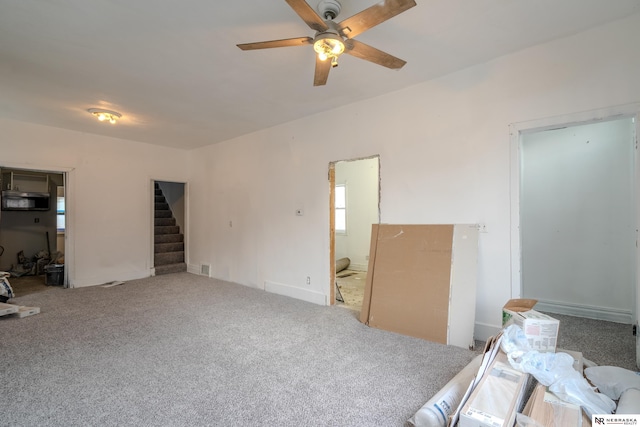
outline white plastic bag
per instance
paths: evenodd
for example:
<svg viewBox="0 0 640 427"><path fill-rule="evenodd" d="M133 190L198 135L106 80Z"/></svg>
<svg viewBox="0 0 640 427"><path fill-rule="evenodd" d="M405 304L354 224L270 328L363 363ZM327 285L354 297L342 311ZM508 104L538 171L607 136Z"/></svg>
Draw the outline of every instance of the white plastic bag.
<svg viewBox="0 0 640 427"><path fill-rule="evenodd" d="M518 358L528 352L533 350L530 345L528 340L521 327L517 325L513 324L508 326L503 330L502 339L500 343L500 347L504 353L513 358Z"/></svg>
<svg viewBox="0 0 640 427"><path fill-rule="evenodd" d="M535 350L525 353L518 359L509 359L511 364L514 368L533 375L539 382L546 386L550 386L565 376L574 374L573 372L577 373L573 367L574 360L573 357L566 353L541 353Z"/></svg>
<svg viewBox="0 0 640 427"><path fill-rule="evenodd" d="M628 389L633 388L640 389L640 372L636 372L619 367L613 366L595 366L585 369L585 376L598 388L600 392L605 394L613 400L619 399L622 393Z"/></svg>
<svg viewBox="0 0 640 427"><path fill-rule="evenodd" d="M628 389L622 393L616 410L616 414L640 414L640 389L630 388L632 389Z"/></svg>
<svg viewBox="0 0 640 427"><path fill-rule="evenodd" d="M9 283L8 278L10 275L9 273L0 271L0 298L1 296L0 302L5 301L14 297L14 293Z"/></svg>
<svg viewBox="0 0 640 427"><path fill-rule="evenodd" d="M593 414L601 414L612 413L616 406L614 402L609 397L594 390L583 376L574 369L573 365L574 361L573 357L566 353L541 353L535 350L531 350L527 341L523 340L524 334L519 326L511 325L504 329L501 347L507 354L508 359L513 368L533 375L539 382L548 387L551 392L564 401L581 406L589 417Z"/></svg>
<svg viewBox="0 0 640 427"><path fill-rule="evenodd" d="M586 379L574 370L575 375L567 376L562 378L550 386L548 390L562 400L581 406L589 418L596 414L610 414L615 410L616 406L615 402L605 395L601 393L597 393L589 384Z"/></svg>

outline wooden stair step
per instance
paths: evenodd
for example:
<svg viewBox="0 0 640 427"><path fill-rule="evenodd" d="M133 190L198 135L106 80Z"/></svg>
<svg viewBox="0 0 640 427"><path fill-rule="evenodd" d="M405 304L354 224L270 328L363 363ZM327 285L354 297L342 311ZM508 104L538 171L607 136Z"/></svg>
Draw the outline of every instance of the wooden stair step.
<svg viewBox="0 0 640 427"><path fill-rule="evenodd" d="M176 263L174 264L170 264L158 266L155 267L155 275L161 275L174 273L183 272L187 271L187 267L186 263Z"/></svg>
<svg viewBox="0 0 640 427"><path fill-rule="evenodd" d="M180 232L179 226L155 226L154 229L154 235L171 234L179 234Z"/></svg>
<svg viewBox="0 0 640 427"><path fill-rule="evenodd" d="M183 235L178 233L173 233L175 234L156 234L154 237L154 244L169 243L182 242L184 241L184 237Z"/></svg>
<svg viewBox="0 0 640 427"><path fill-rule="evenodd" d="M174 252L154 253L154 266L171 264L180 263L185 261L184 251L178 251Z"/></svg>
<svg viewBox="0 0 640 427"><path fill-rule="evenodd" d="M154 225L157 226L172 226L176 225L176 221L175 218L171 217L167 217L163 218L155 218L154 221Z"/></svg>
<svg viewBox="0 0 640 427"><path fill-rule="evenodd" d="M180 251L184 252L184 242L180 242L160 243L155 243L154 248L154 253L176 252Z"/></svg>

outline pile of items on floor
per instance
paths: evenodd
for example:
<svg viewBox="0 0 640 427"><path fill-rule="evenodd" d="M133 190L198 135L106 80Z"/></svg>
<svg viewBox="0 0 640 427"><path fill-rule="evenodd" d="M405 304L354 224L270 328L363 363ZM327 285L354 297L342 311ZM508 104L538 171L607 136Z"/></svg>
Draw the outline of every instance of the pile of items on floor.
<svg viewBox="0 0 640 427"><path fill-rule="evenodd" d="M598 366L584 358L580 352L556 349L559 321L532 309L537 300L509 300L503 309L503 329L498 335L487 340L483 354L478 356L462 370L420 409L406 424L416 427L511 427L515 425L531 427L611 425L640 425L640 373L613 366Z"/></svg>
<svg viewBox="0 0 640 427"><path fill-rule="evenodd" d="M17 264L11 266L8 271L12 277L18 277L34 275L41 275L47 273L50 269L52 270L60 265L64 264L64 254L61 252L55 252L51 254L45 250L41 250L31 257L24 256L24 251L17 252Z"/></svg>
<svg viewBox="0 0 640 427"><path fill-rule="evenodd" d="M8 279L11 273L0 271L0 316L9 316L23 318L40 313L40 307L30 307L7 303L9 302L7 301L15 296Z"/></svg>

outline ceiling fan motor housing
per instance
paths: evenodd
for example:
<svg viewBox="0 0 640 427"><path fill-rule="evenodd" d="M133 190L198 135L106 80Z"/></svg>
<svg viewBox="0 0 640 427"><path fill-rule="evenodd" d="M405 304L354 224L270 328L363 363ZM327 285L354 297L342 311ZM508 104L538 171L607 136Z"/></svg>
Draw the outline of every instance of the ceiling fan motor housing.
<svg viewBox="0 0 640 427"><path fill-rule="evenodd" d="M336 0L321 0L318 4L317 9L319 13L324 19L328 20L332 20L336 18L339 14L341 10L341 4Z"/></svg>

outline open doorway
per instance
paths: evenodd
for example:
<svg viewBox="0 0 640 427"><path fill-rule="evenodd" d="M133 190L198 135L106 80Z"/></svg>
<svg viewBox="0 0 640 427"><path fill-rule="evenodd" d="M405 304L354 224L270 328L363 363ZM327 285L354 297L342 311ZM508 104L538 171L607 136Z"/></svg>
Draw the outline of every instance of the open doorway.
<svg viewBox="0 0 640 427"><path fill-rule="evenodd" d="M152 263L154 270L154 275L160 275L187 271L185 248L186 218L185 183L153 180L153 195L153 229L152 238L153 256Z"/></svg>
<svg viewBox="0 0 640 427"><path fill-rule="evenodd" d="M359 311L362 305L369 255L371 228L372 224L378 224L380 220L380 171L379 156L333 162L329 165L330 188L330 233L331 293L330 298L331 304L335 304Z"/></svg>
<svg viewBox="0 0 640 427"><path fill-rule="evenodd" d="M43 291L49 286L68 286L67 276L69 265L65 260L66 248L65 244L68 233L67 210L66 172L5 167L0 168L0 179L2 207L0 211L0 270L9 273L9 279L15 298Z"/></svg>
<svg viewBox="0 0 640 427"><path fill-rule="evenodd" d="M633 120L628 118L523 134L521 158L521 201L520 208L522 248L522 281L523 297L538 299L538 308L547 311L632 324L635 295L635 251L634 160L635 141Z"/></svg>
<svg viewBox="0 0 640 427"><path fill-rule="evenodd" d="M638 205L637 110L623 109L618 113L612 111L583 113L576 117L566 117L512 125L513 154L512 195L512 246L513 296L537 299L536 309L543 312L600 320L628 327L628 336L632 338L632 325L637 325L640 303L638 275L639 258L637 249ZM635 361L640 362L640 341L636 341Z"/></svg>

